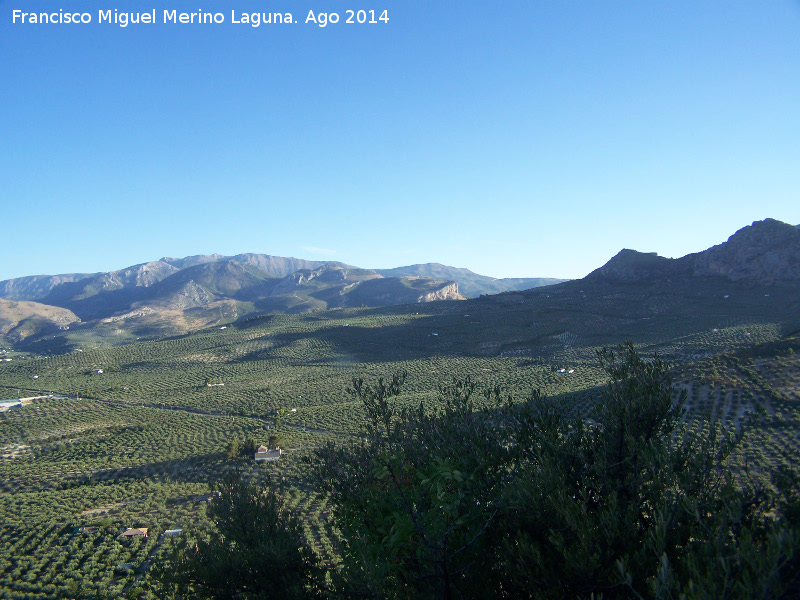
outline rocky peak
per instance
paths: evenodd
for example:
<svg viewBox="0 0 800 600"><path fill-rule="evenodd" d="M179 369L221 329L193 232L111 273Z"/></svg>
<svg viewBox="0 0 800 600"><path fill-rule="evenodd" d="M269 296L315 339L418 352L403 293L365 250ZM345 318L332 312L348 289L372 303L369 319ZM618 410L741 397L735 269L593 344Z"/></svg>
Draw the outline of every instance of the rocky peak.
<svg viewBox="0 0 800 600"><path fill-rule="evenodd" d="M644 253L629 249L623 249L603 266L589 274L586 278L603 278L617 281L630 282L650 279L656 276L662 275L665 270L669 268L671 261L664 257L659 257L655 252L649 253Z"/></svg>
<svg viewBox="0 0 800 600"><path fill-rule="evenodd" d="M706 276L723 277L733 281L747 281L769 285L781 282L800 281L800 226L794 226L772 219L764 219L737 231L725 242L701 252L685 256L679 259L670 259L658 256L654 253L643 253L627 249L622 250L604 265L586 276L590 279L602 278L622 282L633 282L680 276Z"/></svg>
<svg viewBox="0 0 800 600"><path fill-rule="evenodd" d="M772 219L765 219L754 223L737 231L725 242L695 255L690 255L681 260L693 258L693 274L700 276L723 276L733 281L750 280L766 284L771 284L784 281L800 281L800 227L791 225Z"/></svg>

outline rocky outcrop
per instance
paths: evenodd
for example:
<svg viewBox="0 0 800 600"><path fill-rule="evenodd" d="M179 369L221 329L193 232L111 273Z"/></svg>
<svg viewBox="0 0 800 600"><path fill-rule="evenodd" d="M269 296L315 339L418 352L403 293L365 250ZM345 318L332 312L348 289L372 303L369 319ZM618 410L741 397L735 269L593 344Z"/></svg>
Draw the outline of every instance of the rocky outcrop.
<svg viewBox="0 0 800 600"><path fill-rule="evenodd" d="M692 265L693 274L699 276L721 276L733 281L748 280L769 285L780 282L800 281L800 227L794 226L771 219L766 219L741 229L732 235L726 242L694 255L690 255L681 260L693 258Z"/></svg>
<svg viewBox="0 0 800 600"><path fill-rule="evenodd" d="M602 279L620 282L636 282L677 277L721 277L731 281L741 281L766 285L793 282L800 282L800 226L793 226L770 218L740 229L725 242L701 252L674 259L660 257L653 253L643 253L627 249L621 251L604 265L587 276L587 280Z"/></svg>
<svg viewBox="0 0 800 600"><path fill-rule="evenodd" d="M188 281L181 289L171 295L167 301L161 302L170 308L185 309L208 305L215 300L214 296L208 292L205 288L192 281Z"/></svg>
<svg viewBox="0 0 800 600"><path fill-rule="evenodd" d="M418 302L429 302L443 300L464 300L467 298L459 293L458 284L455 282L448 282L439 289L419 296Z"/></svg>

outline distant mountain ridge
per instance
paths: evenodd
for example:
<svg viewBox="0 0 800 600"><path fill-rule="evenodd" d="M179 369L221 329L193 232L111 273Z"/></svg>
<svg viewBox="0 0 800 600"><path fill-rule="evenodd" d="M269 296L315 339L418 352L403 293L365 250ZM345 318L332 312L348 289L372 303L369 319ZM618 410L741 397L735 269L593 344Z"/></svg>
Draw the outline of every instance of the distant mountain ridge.
<svg viewBox="0 0 800 600"><path fill-rule="evenodd" d="M54 315L83 329L108 328L114 336L141 334L150 336L184 332L254 314L290 313L350 306L384 306L444 300L464 300L455 281L414 276L404 277L385 277L374 271L332 262L324 262L256 254L242 254L231 257L214 254L193 256L180 259L169 257L106 273L30 277L0 282L0 292L9 295L8 301L0 306L0 322L5 323L6 339L16 342L53 332ZM26 304L25 328L19 329L19 310L11 311L9 302ZM21 332L12 336L12 329Z"/></svg>
<svg viewBox="0 0 800 600"><path fill-rule="evenodd" d="M760 305L770 296L788 301L788 310L800 313L800 228L768 218L741 229L722 244L674 260L625 248L583 279L556 283L551 279L494 279L435 263L377 270L363 269L343 264L255 254L240 254L235 256L201 255L179 259L169 257L107 273L36 276L0 282L0 293L8 296L0 305L0 336L14 343L50 339L51 347L89 338L115 344L147 336L172 335L261 315L304 312L336 308L378 307L446 300L466 300L462 290L484 296L486 307L533 301L560 311L581 311L596 304L623 321L666 314L682 305L689 315L694 302L704 302L705 310L717 310L716 300L740 297ZM515 288L549 283L553 285L519 291Z"/></svg>
<svg viewBox="0 0 800 600"><path fill-rule="evenodd" d="M49 294L53 288L63 283L68 283L91 277L100 275L100 273L72 273L74 274L49 275L36 275L0 281L0 298L16 301L22 300L31 301L39 300Z"/></svg>
<svg viewBox="0 0 800 600"><path fill-rule="evenodd" d="M259 278L283 278L304 270L312 272L328 264L350 270L359 268L339 262L312 261L291 257L281 257L262 254L244 253L232 256L216 254L191 256L182 258L167 257L112 272L32 276L0 281L0 299L33 301L61 306L67 303L79 303L76 307L92 314L96 312L107 312L97 298L93 301L88 298L100 294L116 308L154 295L143 290L180 271L196 274L207 280L209 265L233 263L245 267L253 267L262 273L249 270L252 276ZM512 278L498 279L477 274L467 269L451 267L435 263L369 271L382 277L420 277L434 280L456 282L459 294L469 297L554 284L566 280L549 278ZM116 299L108 294L120 290L128 290L129 297L125 294L118 294Z"/></svg>

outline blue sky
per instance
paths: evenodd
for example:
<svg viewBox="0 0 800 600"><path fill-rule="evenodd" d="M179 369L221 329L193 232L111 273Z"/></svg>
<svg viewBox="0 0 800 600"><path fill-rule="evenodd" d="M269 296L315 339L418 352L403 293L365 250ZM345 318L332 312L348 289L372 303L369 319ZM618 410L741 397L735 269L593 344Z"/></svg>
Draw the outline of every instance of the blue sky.
<svg viewBox="0 0 800 600"><path fill-rule="evenodd" d="M800 1L563 1L433 1L243 0L0 0L0 212L3 226L0 279L36 274L107 271L166 256L251 252L344 262L374 269L435 261L498 277L581 277L625 247L677 257L723 242L736 230L766 216L800 225ZM59 11L89 12L92 24L13 24L13 12ZM296 24L251 26L231 23L231 12L292 12ZM162 24L163 10L222 12L225 24ZM99 9L123 12L156 11L157 23L123 26L97 23ZM387 11L389 23L345 24L347 8ZM304 22L310 12L339 12L341 20L324 28Z"/></svg>

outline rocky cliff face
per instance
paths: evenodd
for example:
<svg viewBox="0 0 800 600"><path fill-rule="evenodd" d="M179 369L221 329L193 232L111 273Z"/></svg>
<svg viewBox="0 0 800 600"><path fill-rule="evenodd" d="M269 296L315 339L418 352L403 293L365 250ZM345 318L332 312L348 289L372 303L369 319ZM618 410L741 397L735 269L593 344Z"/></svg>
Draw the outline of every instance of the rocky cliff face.
<svg viewBox="0 0 800 600"><path fill-rule="evenodd" d="M697 254L686 256L683 260L693 257L693 274L700 276L721 276L733 281L749 280L765 284L792 281L800 281L800 227L790 225L771 219L756 222L736 232L724 243Z"/></svg>
<svg viewBox="0 0 800 600"><path fill-rule="evenodd" d="M448 282L439 289L422 295L419 297L418 302L428 302L442 300L464 300L467 298L459 293L458 284L455 282Z"/></svg>
<svg viewBox="0 0 800 600"><path fill-rule="evenodd" d="M733 281L742 281L766 285L781 283L800 282L800 228L770 218L740 229L725 242L701 252L674 259L659 257L654 253L644 253L624 249L603 266L588 275L587 279L602 279L621 282L634 282L677 277L720 277Z"/></svg>

